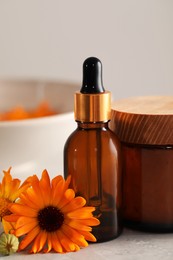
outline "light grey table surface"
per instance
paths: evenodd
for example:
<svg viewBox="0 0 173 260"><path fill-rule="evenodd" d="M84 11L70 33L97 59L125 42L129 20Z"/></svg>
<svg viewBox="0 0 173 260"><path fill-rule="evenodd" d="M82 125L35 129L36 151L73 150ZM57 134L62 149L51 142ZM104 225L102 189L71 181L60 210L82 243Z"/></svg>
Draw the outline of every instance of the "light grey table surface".
<svg viewBox="0 0 173 260"><path fill-rule="evenodd" d="M152 259L163 260L173 260L173 234L156 234L133 231L128 229L124 229L123 233L118 238L108 242L91 244L86 248L80 250L80 251L73 253L59 254L55 253L41 254L42 253L29 255L25 252L14 254L10 256L0 258L0 259L22 260L24 256L24 260L38 260L42 259L61 260L101 260L105 259L112 260L148 260Z"/></svg>

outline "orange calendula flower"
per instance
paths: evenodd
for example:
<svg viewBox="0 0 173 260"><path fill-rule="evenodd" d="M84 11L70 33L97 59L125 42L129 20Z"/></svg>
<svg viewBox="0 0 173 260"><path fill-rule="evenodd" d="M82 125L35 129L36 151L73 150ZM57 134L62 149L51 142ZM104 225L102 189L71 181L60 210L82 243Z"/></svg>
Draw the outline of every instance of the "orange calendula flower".
<svg viewBox="0 0 173 260"><path fill-rule="evenodd" d="M11 169L11 167L7 170L9 171L3 171L4 175L3 180L2 178L2 183L0 183L0 219L2 222L2 223L4 230L5 233L9 233L9 232L13 227L13 225L5 220L4 217L11 214L11 212L8 207L9 207L9 203L10 204L16 201L16 200L22 192L24 192L30 185L27 181L25 182L20 186L21 181L18 179L13 179L10 173Z"/></svg>
<svg viewBox="0 0 173 260"><path fill-rule="evenodd" d="M76 197L73 189L68 189L70 178L65 181L62 176L56 176L51 182L47 170L44 170L40 181L36 175L30 178L32 187L28 188L26 192L20 196L20 204L12 204L9 209L13 214L6 217L6 220L13 222L14 220L16 222L14 234L18 237L23 237L19 246L19 250L22 250L30 246L30 253L36 253L41 251L48 252L54 249L54 251L61 253L66 252L76 251L80 249L80 247L84 247L88 246L88 241L96 242L96 238L91 233L92 229L91 226L95 226L100 223L98 219L94 217L92 213L95 209L94 207L85 207L86 201L83 197Z"/></svg>

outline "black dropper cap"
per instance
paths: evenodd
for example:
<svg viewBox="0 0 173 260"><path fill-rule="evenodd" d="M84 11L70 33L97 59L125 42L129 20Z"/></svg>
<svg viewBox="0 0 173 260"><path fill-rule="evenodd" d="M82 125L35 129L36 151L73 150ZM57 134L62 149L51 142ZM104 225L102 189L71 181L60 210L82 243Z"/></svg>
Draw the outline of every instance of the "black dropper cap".
<svg viewBox="0 0 173 260"><path fill-rule="evenodd" d="M105 92L102 81L102 64L100 60L98 58L94 57L90 57L86 59L83 64L83 83L80 92L84 94L95 94Z"/></svg>
<svg viewBox="0 0 173 260"><path fill-rule="evenodd" d="M105 90L102 83L102 65L99 59L98 59L94 57L89 57L91 58L86 59L83 64L83 84L81 90L75 92L74 101L74 112L75 120L81 122L88 122L86 123L93 122L105 122L110 120L111 110L111 94L109 91L105 91Z"/></svg>

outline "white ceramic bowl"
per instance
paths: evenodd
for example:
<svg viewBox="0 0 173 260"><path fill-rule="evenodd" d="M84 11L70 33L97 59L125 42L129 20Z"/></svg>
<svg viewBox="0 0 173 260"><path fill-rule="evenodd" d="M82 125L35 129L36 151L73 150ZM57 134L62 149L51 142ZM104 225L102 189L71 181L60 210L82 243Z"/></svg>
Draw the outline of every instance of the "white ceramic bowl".
<svg viewBox="0 0 173 260"><path fill-rule="evenodd" d="M60 112L60 114L50 116L31 119L8 121L0 121L0 173L2 178L2 170L12 166L12 174L22 179L30 175L37 174L40 176L42 170L46 168L49 172L51 176L55 176L57 174L63 174L63 149L66 139L75 128L76 124L73 118L73 94L78 88L77 84L55 83L51 82L19 81L0 81L0 111L8 110L8 109L17 105L21 105L28 109L36 107L41 101L46 99L52 107Z"/></svg>

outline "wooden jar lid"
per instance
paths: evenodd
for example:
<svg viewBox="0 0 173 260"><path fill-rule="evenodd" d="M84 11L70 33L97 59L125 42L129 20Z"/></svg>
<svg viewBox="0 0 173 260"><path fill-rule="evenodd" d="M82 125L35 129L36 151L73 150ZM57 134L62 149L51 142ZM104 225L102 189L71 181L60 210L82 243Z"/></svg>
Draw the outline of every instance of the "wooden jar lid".
<svg viewBox="0 0 173 260"><path fill-rule="evenodd" d="M142 97L137 97L120 100L113 103L110 127L116 134L120 139L123 142L138 144L166 145L173 145L173 96L146 96Z"/></svg>

